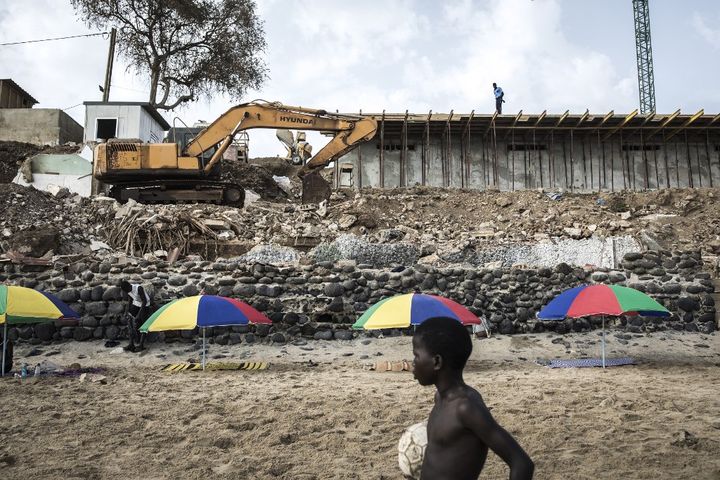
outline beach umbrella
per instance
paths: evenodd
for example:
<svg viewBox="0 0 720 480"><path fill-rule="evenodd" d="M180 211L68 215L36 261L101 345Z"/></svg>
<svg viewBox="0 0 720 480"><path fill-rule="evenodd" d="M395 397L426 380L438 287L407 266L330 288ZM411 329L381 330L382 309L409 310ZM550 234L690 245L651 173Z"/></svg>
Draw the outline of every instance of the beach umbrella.
<svg viewBox="0 0 720 480"><path fill-rule="evenodd" d="M62 318L79 318L79 314L59 299L48 293L24 287L0 285L0 324L4 324L1 375L5 374L4 368L7 342L8 325L25 324L53 321Z"/></svg>
<svg viewBox="0 0 720 480"><path fill-rule="evenodd" d="M637 315L648 316L671 316L670 312L664 307L647 295L635 289L614 285L595 284L597 285L583 285L566 290L553 299L550 303L537 314L537 319L549 321L592 316L602 316L602 364L605 369L605 316Z"/></svg>
<svg viewBox="0 0 720 480"><path fill-rule="evenodd" d="M233 326L253 324L271 324L272 322L269 318L246 303L232 298L210 295L198 295L174 300L162 307L150 317L140 328L140 332L153 332L171 330L191 330L197 327L201 329L203 334L203 347L202 364L204 370L205 364L206 328L224 326Z"/></svg>
<svg viewBox="0 0 720 480"><path fill-rule="evenodd" d="M352 329L371 329L404 328L418 325L430 318L437 317L448 317L456 319L465 325L482 325L482 321L463 306L452 300L440 296L416 293L410 293L387 298L375 304L369 309L352 325Z"/></svg>

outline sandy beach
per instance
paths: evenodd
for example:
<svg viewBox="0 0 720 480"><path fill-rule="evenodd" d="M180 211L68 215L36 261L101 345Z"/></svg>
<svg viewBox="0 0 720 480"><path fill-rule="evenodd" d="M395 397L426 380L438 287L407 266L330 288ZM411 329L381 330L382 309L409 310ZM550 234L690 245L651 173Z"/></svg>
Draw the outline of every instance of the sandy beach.
<svg viewBox="0 0 720 480"><path fill-rule="evenodd" d="M69 343L39 347L42 353L27 358L33 346L18 346L15 360L33 365L46 358L61 365L104 368L102 382L70 377L7 378L0 382L0 397L5 413L0 420L0 470L4 478L127 479L204 479L402 479L396 462L397 441L404 428L427 417L434 391L417 385L410 372L375 372L364 367L378 360L411 359L410 337L327 342L312 340L300 345L210 345L210 357L225 356L212 361L265 361L271 365L264 371L161 372L161 365L199 358L190 344L152 345L144 355L121 353L98 342ZM639 365L610 368L552 369L535 364L535 359L574 358L599 355L599 334L505 336L474 340L474 351L466 371L466 381L480 390L498 421L515 435L536 462L536 479L643 479L720 479L720 336L661 332L624 338L608 335L608 353L613 356L632 355ZM481 478L505 478L508 470L498 457L491 454Z"/></svg>

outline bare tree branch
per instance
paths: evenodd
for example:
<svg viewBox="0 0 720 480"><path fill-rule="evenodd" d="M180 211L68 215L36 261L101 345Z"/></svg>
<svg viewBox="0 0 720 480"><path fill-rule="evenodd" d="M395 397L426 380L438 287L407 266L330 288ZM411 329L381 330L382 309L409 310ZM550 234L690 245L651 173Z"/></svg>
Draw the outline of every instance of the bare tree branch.
<svg viewBox="0 0 720 480"><path fill-rule="evenodd" d="M177 98L175 102L169 105L164 105L163 108L169 110L171 110L175 108L181 104L186 102L191 101L194 99L193 95L185 95L177 97Z"/></svg>

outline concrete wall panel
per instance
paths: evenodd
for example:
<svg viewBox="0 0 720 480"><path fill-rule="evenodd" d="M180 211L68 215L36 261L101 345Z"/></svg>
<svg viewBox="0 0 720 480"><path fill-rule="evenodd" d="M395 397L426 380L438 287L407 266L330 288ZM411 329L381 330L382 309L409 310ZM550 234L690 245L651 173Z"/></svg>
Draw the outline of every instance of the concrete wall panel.
<svg viewBox="0 0 720 480"><path fill-rule="evenodd" d="M438 187L445 186L483 189L496 187L503 191L539 188L580 192L638 190L674 187L707 187L720 185L720 135L712 133L695 133L686 140L685 135L677 135L665 143L660 134L650 140L618 133L605 138L592 131L555 131L527 132L507 135L473 131L465 144L459 129L449 139L446 133L433 130L426 153L426 185ZM423 183L422 165L424 138L418 134L408 136L407 144L415 147L406 151L404 171L405 185L410 186ZM379 162L379 136L360 147L362 158L362 186L380 187ZM384 163L385 188L401 186L401 140L385 138ZM357 166L359 156L356 151L341 161L351 161Z"/></svg>
<svg viewBox="0 0 720 480"><path fill-rule="evenodd" d="M82 127L64 112L57 109L39 109L19 108L17 109L0 109L0 141L16 141L44 145L55 145L70 142L80 143L82 139Z"/></svg>

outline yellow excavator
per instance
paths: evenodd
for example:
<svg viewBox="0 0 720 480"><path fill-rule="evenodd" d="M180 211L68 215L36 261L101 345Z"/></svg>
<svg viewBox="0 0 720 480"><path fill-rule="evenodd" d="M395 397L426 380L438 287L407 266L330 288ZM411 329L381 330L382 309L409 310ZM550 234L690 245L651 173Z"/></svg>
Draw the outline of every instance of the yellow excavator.
<svg viewBox="0 0 720 480"><path fill-rule="evenodd" d="M110 195L122 202L131 199L146 203L210 202L243 207L244 191L242 185L221 181L219 165L223 155L239 132L253 128L298 129L335 133L330 142L305 164L298 173L303 182L303 203L316 202L329 195L329 186L321 177L319 171L363 142L372 139L377 129L377 121L368 118L330 113L326 111L285 105L280 103L259 100L233 107L204 129L183 148L178 143L141 143L132 140L116 139L96 145L93 177L102 182L111 185Z"/></svg>

